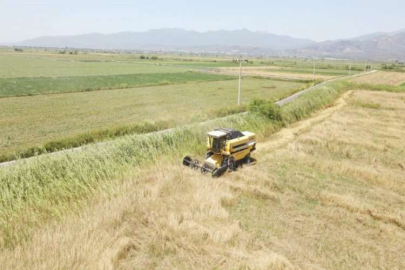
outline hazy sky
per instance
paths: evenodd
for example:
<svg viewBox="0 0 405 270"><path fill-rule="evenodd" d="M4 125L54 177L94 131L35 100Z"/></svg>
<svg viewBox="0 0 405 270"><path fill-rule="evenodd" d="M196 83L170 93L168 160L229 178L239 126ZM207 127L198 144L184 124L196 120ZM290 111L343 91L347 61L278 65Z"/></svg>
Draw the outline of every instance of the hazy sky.
<svg viewBox="0 0 405 270"><path fill-rule="evenodd" d="M262 31L302 38L308 38L318 41L331 39L348 38L379 31L394 31L405 27L405 0L337 0L322 1L318 0L232 1L217 0L193 1L178 0L160 1L150 0L146 1L136 0L128 1L84 0L80 1L40 0L35 1L7 0L0 0L0 43L17 41L47 35L64 35L81 34L94 32L105 33L111 33L125 31L142 31L159 28L181 28L200 31L217 30L223 29L230 30L245 28L256 31Z"/></svg>

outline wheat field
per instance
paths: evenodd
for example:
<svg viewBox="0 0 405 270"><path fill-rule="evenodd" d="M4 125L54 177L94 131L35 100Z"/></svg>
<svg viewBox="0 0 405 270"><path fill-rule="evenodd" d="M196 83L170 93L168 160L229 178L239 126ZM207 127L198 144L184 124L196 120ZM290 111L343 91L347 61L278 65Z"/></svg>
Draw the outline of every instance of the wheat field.
<svg viewBox="0 0 405 270"><path fill-rule="evenodd" d="M366 83L380 85L388 85L397 86L402 85L405 81L405 73L401 72L389 72L381 71L354 79L351 81L358 83Z"/></svg>
<svg viewBox="0 0 405 270"><path fill-rule="evenodd" d="M257 154L258 164L240 170L215 180L181 166L179 160L165 159L158 165L149 164L144 169L134 168L131 174L118 178L107 192L100 192L82 211L63 216L60 220L49 222L38 228L30 239L18 245L12 250L3 250L0 254L0 264L7 269L266 269L403 269L405 249L405 185L405 141L405 95L396 93L353 91L346 94L335 105L311 118L292 125L259 144Z"/></svg>

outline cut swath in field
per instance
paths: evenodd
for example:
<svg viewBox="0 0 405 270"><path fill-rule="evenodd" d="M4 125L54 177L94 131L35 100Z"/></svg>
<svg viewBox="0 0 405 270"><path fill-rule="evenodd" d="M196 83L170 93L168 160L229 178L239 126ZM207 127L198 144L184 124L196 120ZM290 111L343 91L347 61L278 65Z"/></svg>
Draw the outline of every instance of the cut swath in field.
<svg viewBox="0 0 405 270"><path fill-rule="evenodd" d="M397 86L402 85L405 81L405 73L403 72L392 72L378 71L380 72L373 73L368 75L353 79L352 81L358 83L362 83L378 85L388 85Z"/></svg>
<svg viewBox="0 0 405 270"><path fill-rule="evenodd" d="M228 181L237 187L239 198L237 203L229 207L232 217L242 222L242 228L264 242L264 246L271 247L286 258L293 264L303 268L319 268L346 269L354 266L359 269L383 268L400 269L405 266L403 255L405 248L402 244L405 240L405 223L404 154L405 145L403 139L405 135L403 94L355 91L345 107L317 125L301 130L304 134L295 134L296 138L282 145L283 149L276 150L269 148L258 156L259 163L256 168L232 176ZM364 106L362 104L381 104L380 108ZM254 188L259 190L263 195L253 193ZM275 133L275 140L279 139Z"/></svg>
<svg viewBox="0 0 405 270"><path fill-rule="evenodd" d="M284 68L268 67L259 67L261 68L253 67L242 67L242 74L245 76L256 76L274 78L278 78L296 80L310 80L315 78L317 80L327 80L333 78L334 76L318 74L314 75L316 76L311 75L309 70L299 71L292 71L288 69ZM209 71L216 74L231 75L239 75L239 68L220 68L213 71Z"/></svg>

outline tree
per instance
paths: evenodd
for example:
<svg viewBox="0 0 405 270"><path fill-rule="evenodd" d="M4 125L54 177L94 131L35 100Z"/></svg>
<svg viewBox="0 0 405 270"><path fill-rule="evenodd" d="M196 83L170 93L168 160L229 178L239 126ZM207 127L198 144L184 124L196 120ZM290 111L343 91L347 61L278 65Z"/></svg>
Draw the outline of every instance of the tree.
<svg viewBox="0 0 405 270"><path fill-rule="evenodd" d="M250 102L249 106L249 110L251 113L255 113L260 114L264 116L269 119L276 121L282 121L282 116L280 107L273 101L275 100L268 100L255 98Z"/></svg>

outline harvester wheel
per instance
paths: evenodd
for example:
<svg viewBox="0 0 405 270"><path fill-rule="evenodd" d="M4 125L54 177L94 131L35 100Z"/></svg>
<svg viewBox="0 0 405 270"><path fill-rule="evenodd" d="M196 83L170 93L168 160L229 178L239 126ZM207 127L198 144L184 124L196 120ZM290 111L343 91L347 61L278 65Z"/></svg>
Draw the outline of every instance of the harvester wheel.
<svg viewBox="0 0 405 270"><path fill-rule="evenodd" d="M250 154L248 154L245 158L245 164L250 165L251 161Z"/></svg>
<svg viewBox="0 0 405 270"><path fill-rule="evenodd" d="M208 172L208 171L205 164L201 167L201 171L203 174L207 174Z"/></svg>
<svg viewBox="0 0 405 270"><path fill-rule="evenodd" d="M183 165L186 166L190 166L192 162L192 161L191 157L187 156L185 157L184 157L183 161Z"/></svg>
<svg viewBox="0 0 405 270"><path fill-rule="evenodd" d="M200 161L196 160L192 163L192 166L191 167L196 170L200 169L199 168L199 162Z"/></svg>
<svg viewBox="0 0 405 270"><path fill-rule="evenodd" d="M214 169L212 173L212 178L218 178L219 176L217 174L218 169Z"/></svg>
<svg viewBox="0 0 405 270"><path fill-rule="evenodd" d="M236 170L235 161L233 157L230 157L228 160L228 167L229 171L234 171Z"/></svg>
<svg viewBox="0 0 405 270"><path fill-rule="evenodd" d="M229 168L226 166L222 166L224 167L217 168L212 171L212 177L214 178L218 178L222 176L227 170Z"/></svg>

